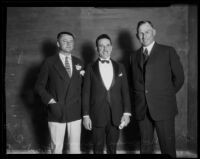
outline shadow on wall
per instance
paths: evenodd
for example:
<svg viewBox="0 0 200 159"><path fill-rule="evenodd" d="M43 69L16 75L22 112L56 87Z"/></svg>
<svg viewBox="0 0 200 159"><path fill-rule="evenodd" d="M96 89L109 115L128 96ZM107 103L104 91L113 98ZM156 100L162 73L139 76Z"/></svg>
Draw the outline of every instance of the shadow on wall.
<svg viewBox="0 0 200 159"><path fill-rule="evenodd" d="M131 74L130 62L130 58L131 54L133 54L136 49L134 45L133 37L132 37L130 32L127 30L120 30L119 33L119 35L117 39L118 45L122 55L118 62L122 63L124 66L126 70L129 86L131 88ZM133 115L131 118L131 120L128 126L122 130L122 135L124 146L124 150L130 151L128 150L134 150L138 149L139 144L140 140L139 128L137 122L135 122L136 120ZM131 90L132 89L129 89L130 93L131 102L132 110L132 114L134 114L133 107L133 100L131 94Z"/></svg>
<svg viewBox="0 0 200 159"><path fill-rule="evenodd" d="M32 149L37 149L42 152L48 149L50 138L47 121L47 114L46 107L42 102L39 96L34 91L34 89L35 83L37 79L37 75L39 74L40 68L42 64L39 64L39 65L28 68L23 80L23 85L20 91L20 96L25 108L29 115L31 120L33 129L34 131L32 132L33 138L35 145ZM44 61L47 57L51 56L56 53L56 49L57 49L55 42L49 39L45 39L41 45L41 53L43 57Z"/></svg>
<svg viewBox="0 0 200 159"><path fill-rule="evenodd" d="M81 47L81 58L82 58L85 65L86 66L90 63L94 61L96 56L94 46L92 42L88 41L87 41L83 43Z"/></svg>
<svg viewBox="0 0 200 159"><path fill-rule="evenodd" d="M81 49L81 57L84 63L85 67L89 64L89 63L94 62L96 56L94 47L93 43L89 41L86 41L82 44ZM88 154L92 149L92 135L91 131L86 130L82 124L81 142L81 151L84 153Z"/></svg>

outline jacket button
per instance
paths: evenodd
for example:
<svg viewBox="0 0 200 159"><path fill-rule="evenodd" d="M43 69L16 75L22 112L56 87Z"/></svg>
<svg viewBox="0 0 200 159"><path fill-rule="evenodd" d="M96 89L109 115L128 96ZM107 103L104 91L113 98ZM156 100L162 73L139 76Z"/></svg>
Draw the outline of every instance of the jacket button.
<svg viewBox="0 0 200 159"><path fill-rule="evenodd" d="M146 95L148 92L148 90L145 90Z"/></svg>

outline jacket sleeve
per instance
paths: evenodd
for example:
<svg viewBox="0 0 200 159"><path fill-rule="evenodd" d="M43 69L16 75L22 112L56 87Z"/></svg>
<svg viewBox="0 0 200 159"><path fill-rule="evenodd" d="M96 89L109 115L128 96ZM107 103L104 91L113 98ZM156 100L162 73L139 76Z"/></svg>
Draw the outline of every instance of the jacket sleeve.
<svg viewBox="0 0 200 159"><path fill-rule="evenodd" d="M184 73L182 65L180 61L180 59L174 48L171 47L170 50L170 62L172 74L172 80L175 90L176 94L179 91L182 86L184 82Z"/></svg>
<svg viewBox="0 0 200 159"><path fill-rule="evenodd" d="M127 77L124 66L122 65L121 64L122 76L122 96L124 108L124 112L127 112L131 113L131 108L130 97L130 93L128 83Z"/></svg>
<svg viewBox="0 0 200 159"><path fill-rule="evenodd" d="M83 81L82 97L82 116L89 115L90 109L90 95L91 91L90 93L91 87L91 67L89 64L86 68L85 75Z"/></svg>
<svg viewBox="0 0 200 159"><path fill-rule="evenodd" d="M50 95L46 89L47 82L48 80L48 75L49 73L48 64L46 60L45 62L42 66L38 75L38 76L35 86L35 90L39 95L40 96L43 103L47 105L50 100L51 99L53 98L52 95Z"/></svg>

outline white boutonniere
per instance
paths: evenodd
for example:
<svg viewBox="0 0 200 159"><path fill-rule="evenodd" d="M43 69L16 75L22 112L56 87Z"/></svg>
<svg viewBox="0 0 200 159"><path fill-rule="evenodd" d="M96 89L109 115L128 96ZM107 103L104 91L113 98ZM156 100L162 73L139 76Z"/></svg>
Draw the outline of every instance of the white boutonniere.
<svg viewBox="0 0 200 159"><path fill-rule="evenodd" d="M85 72L86 71L82 70L80 71L80 75L84 76Z"/></svg>
<svg viewBox="0 0 200 159"><path fill-rule="evenodd" d="M76 66L75 64L76 70L81 70L82 66L81 67L78 63Z"/></svg>
<svg viewBox="0 0 200 159"><path fill-rule="evenodd" d="M121 72L118 76L120 77L124 75L122 74Z"/></svg>

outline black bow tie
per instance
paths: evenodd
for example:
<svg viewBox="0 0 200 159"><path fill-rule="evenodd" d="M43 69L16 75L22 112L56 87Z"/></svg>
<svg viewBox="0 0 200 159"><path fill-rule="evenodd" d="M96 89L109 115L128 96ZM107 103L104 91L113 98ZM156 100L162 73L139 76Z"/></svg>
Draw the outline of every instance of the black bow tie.
<svg viewBox="0 0 200 159"><path fill-rule="evenodd" d="M109 60L103 60L99 59L99 60L101 63L105 63L109 64Z"/></svg>

